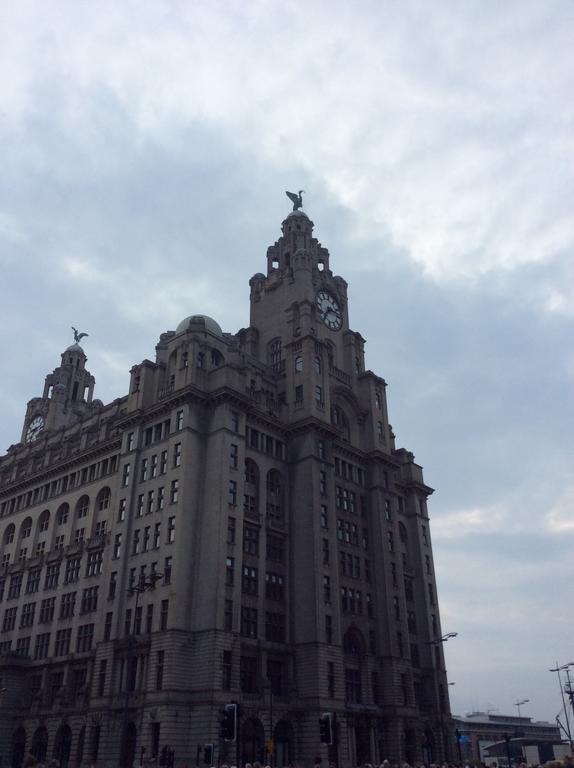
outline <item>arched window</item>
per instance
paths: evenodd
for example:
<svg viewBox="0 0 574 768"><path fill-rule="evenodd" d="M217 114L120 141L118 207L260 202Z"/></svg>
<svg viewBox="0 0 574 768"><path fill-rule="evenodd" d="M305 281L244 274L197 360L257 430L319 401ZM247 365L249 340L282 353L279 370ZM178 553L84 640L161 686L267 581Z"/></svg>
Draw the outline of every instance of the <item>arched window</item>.
<svg viewBox="0 0 574 768"><path fill-rule="evenodd" d="M302 372L303 370L303 358L300 356L296 356L295 359L294 363L295 371L298 372Z"/></svg>
<svg viewBox="0 0 574 768"><path fill-rule="evenodd" d="M39 531L44 532L48 530L50 518L50 514L49 510L44 510L41 514L39 520Z"/></svg>
<svg viewBox="0 0 574 768"><path fill-rule="evenodd" d="M32 517L27 517L23 522L21 526L20 533L22 539L27 538L31 535L32 525Z"/></svg>
<svg viewBox="0 0 574 768"><path fill-rule="evenodd" d="M322 366L321 359L318 355L314 357L313 365L314 371L316 374L320 374Z"/></svg>
<svg viewBox="0 0 574 768"><path fill-rule="evenodd" d="M211 365L215 367L220 366L223 361L223 357L221 353L217 349L211 348L210 351L211 361Z"/></svg>
<svg viewBox="0 0 574 768"><path fill-rule="evenodd" d="M96 509L99 511L105 510L109 507L111 499L111 492L109 487L103 487L99 492L96 501Z"/></svg>
<svg viewBox="0 0 574 768"><path fill-rule="evenodd" d="M67 523L69 514L69 505L66 501L60 505L57 511L56 516L56 525L62 525Z"/></svg>
<svg viewBox="0 0 574 768"><path fill-rule="evenodd" d="M247 485L258 486L259 480L259 469L255 461L249 458L245 460L244 473L244 480Z"/></svg>
<svg viewBox="0 0 574 768"><path fill-rule="evenodd" d="M7 544L14 542L15 532L15 526L12 522L5 530L4 535L4 543Z"/></svg>
<svg viewBox="0 0 574 768"><path fill-rule="evenodd" d="M345 413L337 404L331 408L331 422L342 430L344 439L349 440L350 430L349 426L349 422Z"/></svg>
<svg viewBox="0 0 574 768"><path fill-rule="evenodd" d="M87 495L83 495L78 501L76 505L76 518L82 518L87 516L89 508L89 498Z"/></svg>

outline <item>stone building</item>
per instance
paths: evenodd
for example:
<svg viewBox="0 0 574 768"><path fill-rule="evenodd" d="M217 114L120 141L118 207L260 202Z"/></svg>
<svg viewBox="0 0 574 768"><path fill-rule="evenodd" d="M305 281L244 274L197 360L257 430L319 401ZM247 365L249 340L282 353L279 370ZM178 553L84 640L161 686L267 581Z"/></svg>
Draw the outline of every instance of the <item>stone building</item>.
<svg viewBox="0 0 574 768"><path fill-rule="evenodd" d="M363 336L349 328L346 281L331 272L329 252L313 237L313 222L299 209L286 217L279 240L268 249L266 271L250 278L251 325L232 335L207 316L192 315L159 337L155 357L132 367L128 394L106 405L93 399L94 379L87 371L85 352L77 342L63 352L60 366L47 376L43 394L28 403L21 440L0 459L0 749L4 765L18 766L24 751L61 760L62 765L157 765L172 753L176 764L261 759L279 766L320 757L346 767L389 760L440 760L454 752L427 507L430 489L411 452L397 447L387 414L385 381L365 367ZM221 711L229 702L238 702L237 740L225 741L221 734ZM322 743L319 718L329 712L333 744Z"/></svg>

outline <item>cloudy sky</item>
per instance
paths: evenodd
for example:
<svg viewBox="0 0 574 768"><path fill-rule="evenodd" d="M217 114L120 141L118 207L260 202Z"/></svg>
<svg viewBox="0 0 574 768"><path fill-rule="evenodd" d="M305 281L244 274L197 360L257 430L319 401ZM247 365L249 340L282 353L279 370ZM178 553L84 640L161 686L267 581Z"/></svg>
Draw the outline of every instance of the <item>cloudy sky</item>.
<svg viewBox="0 0 574 768"><path fill-rule="evenodd" d="M159 334L192 312L211 314L230 332L248 325L248 278L264 268L266 248L276 239L289 206L284 189L306 189L305 205L335 270L349 281L351 325L367 338L367 365L387 380L390 413L398 444L413 450L435 492L430 507L444 631L460 633L445 647L455 713L482 708L515 713L514 701L530 698L521 713L553 720L560 708L558 686L548 667L573 660L572 619L574 520L573 416L574 339L574 3L549 0L437 2L254 0L250 2L117 0L0 3L0 304L0 443L3 449L19 439L27 399L41 394L43 380L71 340L71 324L90 334L85 346L100 398L107 401L126 393L130 365L152 355Z"/></svg>

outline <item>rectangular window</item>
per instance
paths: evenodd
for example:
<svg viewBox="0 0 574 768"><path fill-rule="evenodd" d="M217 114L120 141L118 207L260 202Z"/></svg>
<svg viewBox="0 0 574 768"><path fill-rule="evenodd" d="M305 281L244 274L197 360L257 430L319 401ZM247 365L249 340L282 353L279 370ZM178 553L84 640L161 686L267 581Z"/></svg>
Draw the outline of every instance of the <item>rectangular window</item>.
<svg viewBox="0 0 574 768"><path fill-rule="evenodd" d="M146 612L146 634L150 634L153 630L153 613L154 607L152 603L147 605Z"/></svg>
<svg viewBox="0 0 574 768"><path fill-rule="evenodd" d="M26 594L31 594L37 592L39 589L41 573L41 569L33 569L28 572L26 587ZM1 600L1 593L0 598Z"/></svg>
<svg viewBox="0 0 574 768"><path fill-rule="evenodd" d="M245 523L243 533L243 549L244 553L257 556L259 553L259 529L256 527Z"/></svg>
<svg viewBox="0 0 574 768"><path fill-rule="evenodd" d="M234 544L236 540L236 519L233 517L228 517L227 536L227 544Z"/></svg>
<svg viewBox="0 0 574 768"><path fill-rule="evenodd" d="M80 611L81 614L92 612L97 610L98 594L98 585L83 589Z"/></svg>
<svg viewBox="0 0 574 768"><path fill-rule="evenodd" d="M113 559L119 559L121 555L122 534L120 533L116 535L114 541L113 555Z"/></svg>
<svg viewBox="0 0 574 768"><path fill-rule="evenodd" d="M175 539L175 516L168 517L168 521L166 543L169 544L173 543Z"/></svg>
<svg viewBox="0 0 574 768"><path fill-rule="evenodd" d="M170 503L175 503L178 501L179 491L179 479L175 479L171 481L170 496Z"/></svg>
<svg viewBox="0 0 574 768"><path fill-rule="evenodd" d="M100 575L102 571L103 555L103 551L99 551L95 552L92 552L88 554L87 564L86 569L86 577L92 576L96 576Z"/></svg>
<svg viewBox="0 0 574 768"><path fill-rule="evenodd" d="M69 653L72 629L70 628L57 630L56 635L54 651L54 656L57 657L66 655Z"/></svg>
<svg viewBox="0 0 574 768"><path fill-rule="evenodd" d="M168 622L169 601L170 600L166 599L161 601L160 624L160 630L166 630Z"/></svg>
<svg viewBox="0 0 574 768"><path fill-rule="evenodd" d="M33 625L34 621L36 603L34 602L32 603L28 603L23 605L21 614L20 623L21 628L27 627L31 627Z"/></svg>
<svg viewBox="0 0 574 768"><path fill-rule="evenodd" d="M322 495L326 495L327 491L327 487L326 472L325 470L320 470L319 475L319 486L320 494Z"/></svg>
<svg viewBox="0 0 574 768"><path fill-rule="evenodd" d="M283 613L271 612L267 611L265 615L265 637L267 641L285 643L285 616Z"/></svg>
<svg viewBox="0 0 574 768"><path fill-rule="evenodd" d="M285 542L283 537L274 534L268 533L267 538L266 555L268 560L278 563L283 563L285 558Z"/></svg>
<svg viewBox="0 0 574 768"><path fill-rule="evenodd" d="M327 614L325 617L325 637L327 644L333 644L333 621L331 615Z"/></svg>
<svg viewBox="0 0 574 768"><path fill-rule="evenodd" d="M258 595L258 570L259 569L247 566L243 566L242 579L242 592L245 594L254 595Z"/></svg>
<svg viewBox="0 0 574 768"><path fill-rule="evenodd" d="M176 431L181 431L183 428L183 421L184 413L182 409L176 412L175 427Z"/></svg>
<svg viewBox="0 0 574 768"><path fill-rule="evenodd" d="M59 618L62 619L74 617L76 597L76 592L70 592L64 593L61 597Z"/></svg>
<svg viewBox="0 0 574 768"><path fill-rule="evenodd" d="M112 625L113 617L113 612L107 612L105 616L104 633L104 641L109 641L111 638Z"/></svg>
<svg viewBox="0 0 574 768"><path fill-rule="evenodd" d="M105 689L106 676L107 666L107 659L101 659L99 666L98 680L97 695L101 697L104 695Z"/></svg>
<svg viewBox="0 0 574 768"><path fill-rule="evenodd" d="M138 494L137 498L136 507L136 517L139 518L143 516L144 512L144 494Z"/></svg>
<svg viewBox="0 0 574 768"><path fill-rule="evenodd" d="M230 480L229 483L228 497L228 501L229 505L233 506L237 506L237 482L233 480Z"/></svg>
<svg viewBox="0 0 574 768"><path fill-rule="evenodd" d="M230 467L237 470L238 464L238 444L230 444Z"/></svg>
<svg viewBox="0 0 574 768"><path fill-rule="evenodd" d="M143 458L141 463L140 478L140 482L144 482L147 481L148 469L148 458Z"/></svg>
<svg viewBox="0 0 574 768"><path fill-rule="evenodd" d="M328 528L328 517L327 506L325 505L321 505L320 510L321 510L320 515L321 526L324 530Z"/></svg>
<svg viewBox="0 0 574 768"><path fill-rule="evenodd" d="M231 428L233 432L238 433L239 431L239 413L232 410L231 415Z"/></svg>
<svg viewBox="0 0 574 768"><path fill-rule="evenodd" d="M348 668L345 671L346 697L346 702L356 704L362 702L361 677L360 669Z"/></svg>
<svg viewBox="0 0 574 768"><path fill-rule="evenodd" d="M168 454L167 450L163 450L161 453L160 458L160 475L164 475L167 471L167 458Z"/></svg>
<svg viewBox="0 0 574 768"><path fill-rule="evenodd" d="M323 575L323 595L324 603L329 604L331 601L331 594L330 577L327 575Z"/></svg>
<svg viewBox="0 0 574 768"><path fill-rule="evenodd" d="M94 632L94 624L88 624L84 625L79 625L76 640L76 653L90 651L92 648Z"/></svg>
<svg viewBox="0 0 574 768"><path fill-rule="evenodd" d="M257 609L252 607L242 606L241 609L241 636L252 638L257 638Z"/></svg>
<svg viewBox="0 0 574 768"><path fill-rule="evenodd" d="M174 445L173 460L173 467L176 468L180 466L181 464L182 451L181 450L181 443L177 443Z"/></svg>
<svg viewBox="0 0 574 768"><path fill-rule="evenodd" d="M330 552L329 543L328 539L322 539L322 557L324 565L328 565L330 561Z"/></svg>
<svg viewBox="0 0 574 768"><path fill-rule="evenodd" d="M234 582L234 558L228 557L226 559L226 567L225 582L226 586L233 586Z"/></svg>
<svg viewBox="0 0 574 768"><path fill-rule="evenodd" d="M121 483L122 487L126 487L129 485L130 471L130 464L128 463L124 464L122 474L122 481Z"/></svg>
<svg viewBox="0 0 574 768"><path fill-rule="evenodd" d="M110 577L108 591L108 600L112 600L115 598L117 586L117 571L110 573Z"/></svg>
<svg viewBox="0 0 574 768"><path fill-rule="evenodd" d="M127 507L127 500L124 498L119 501L118 514L117 519L119 523L125 520Z"/></svg>
<svg viewBox="0 0 574 768"><path fill-rule="evenodd" d="M57 587L59 578L60 568L60 563L56 563L47 566L44 588L47 589L53 589Z"/></svg>
<svg viewBox="0 0 574 768"><path fill-rule="evenodd" d="M5 610L2 628L2 632L12 631L15 627L16 620L17 614L17 606L13 607Z"/></svg>
<svg viewBox="0 0 574 768"><path fill-rule="evenodd" d="M285 594L284 579L283 575L270 572L266 572L266 588L265 595L267 599L283 602L285 598Z"/></svg>
<svg viewBox="0 0 574 768"><path fill-rule="evenodd" d="M43 633L36 636L35 646L34 653L34 660L40 660L48 658L50 637L50 633Z"/></svg>
<svg viewBox="0 0 574 768"><path fill-rule="evenodd" d="M149 551L150 545L150 531L151 527L149 526L145 526L144 529L142 547L142 551L145 552Z"/></svg>
<svg viewBox="0 0 574 768"><path fill-rule="evenodd" d="M226 599L224 605L224 628L226 632L231 632L233 628L233 601L229 599Z"/></svg>

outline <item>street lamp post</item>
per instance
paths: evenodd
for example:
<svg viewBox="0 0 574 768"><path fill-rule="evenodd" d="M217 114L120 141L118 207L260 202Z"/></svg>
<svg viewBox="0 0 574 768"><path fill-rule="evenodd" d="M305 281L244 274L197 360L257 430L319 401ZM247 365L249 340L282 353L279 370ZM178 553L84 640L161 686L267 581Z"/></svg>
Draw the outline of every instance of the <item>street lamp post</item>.
<svg viewBox="0 0 574 768"><path fill-rule="evenodd" d="M518 710L518 717L520 720L521 716L520 707L530 701L529 699L523 699L525 700L518 701L514 703L514 706L516 706Z"/></svg>
<svg viewBox="0 0 574 768"><path fill-rule="evenodd" d="M120 768L127 763L127 746L127 724L129 707L130 693L129 677L130 673L130 666L132 659L132 648L135 643L135 638L137 615L140 594L154 589L157 582L164 577L162 573L153 573L147 576L140 572L138 583L127 590L128 595L136 594L133 624L134 630L132 634L131 630L131 626L127 626L128 632L128 649L126 657L124 678L125 690L125 698L123 718L123 723L122 742L119 757L119 761Z"/></svg>
<svg viewBox="0 0 574 768"><path fill-rule="evenodd" d="M571 733L567 707L564 695L564 689L562 685L562 680L560 674L561 671L566 671L570 692L571 688L568 670L569 666L574 666L574 662L570 662L560 667L556 662L556 667L549 670L549 671L557 673L562 700L566 723L566 728L571 752L574 751L574 747ZM571 692L569 696L572 696ZM571 699L571 705L572 703L572 697Z"/></svg>
<svg viewBox="0 0 574 768"><path fill-rule="evenodd" d="M452 730L449 734L449 729L444 724L444 690L441 685L439 689L438 674L435 680L435 692L438 696L439 714L438 718L439 727L445 741L443 748L446 754L450 752L450 746L446 746L452 741ZM427 645L434 646L436 649L449 640L458 637L458 632L450 632L443 635L439 638L427 641ZM460 744L457 733L457 745L460 752ZM440 664L437 662L437 674L440 670ZM440 663L440 658L437 652L437 657L436 661ZM444 755L448 758L448 754Z"/></svg>

